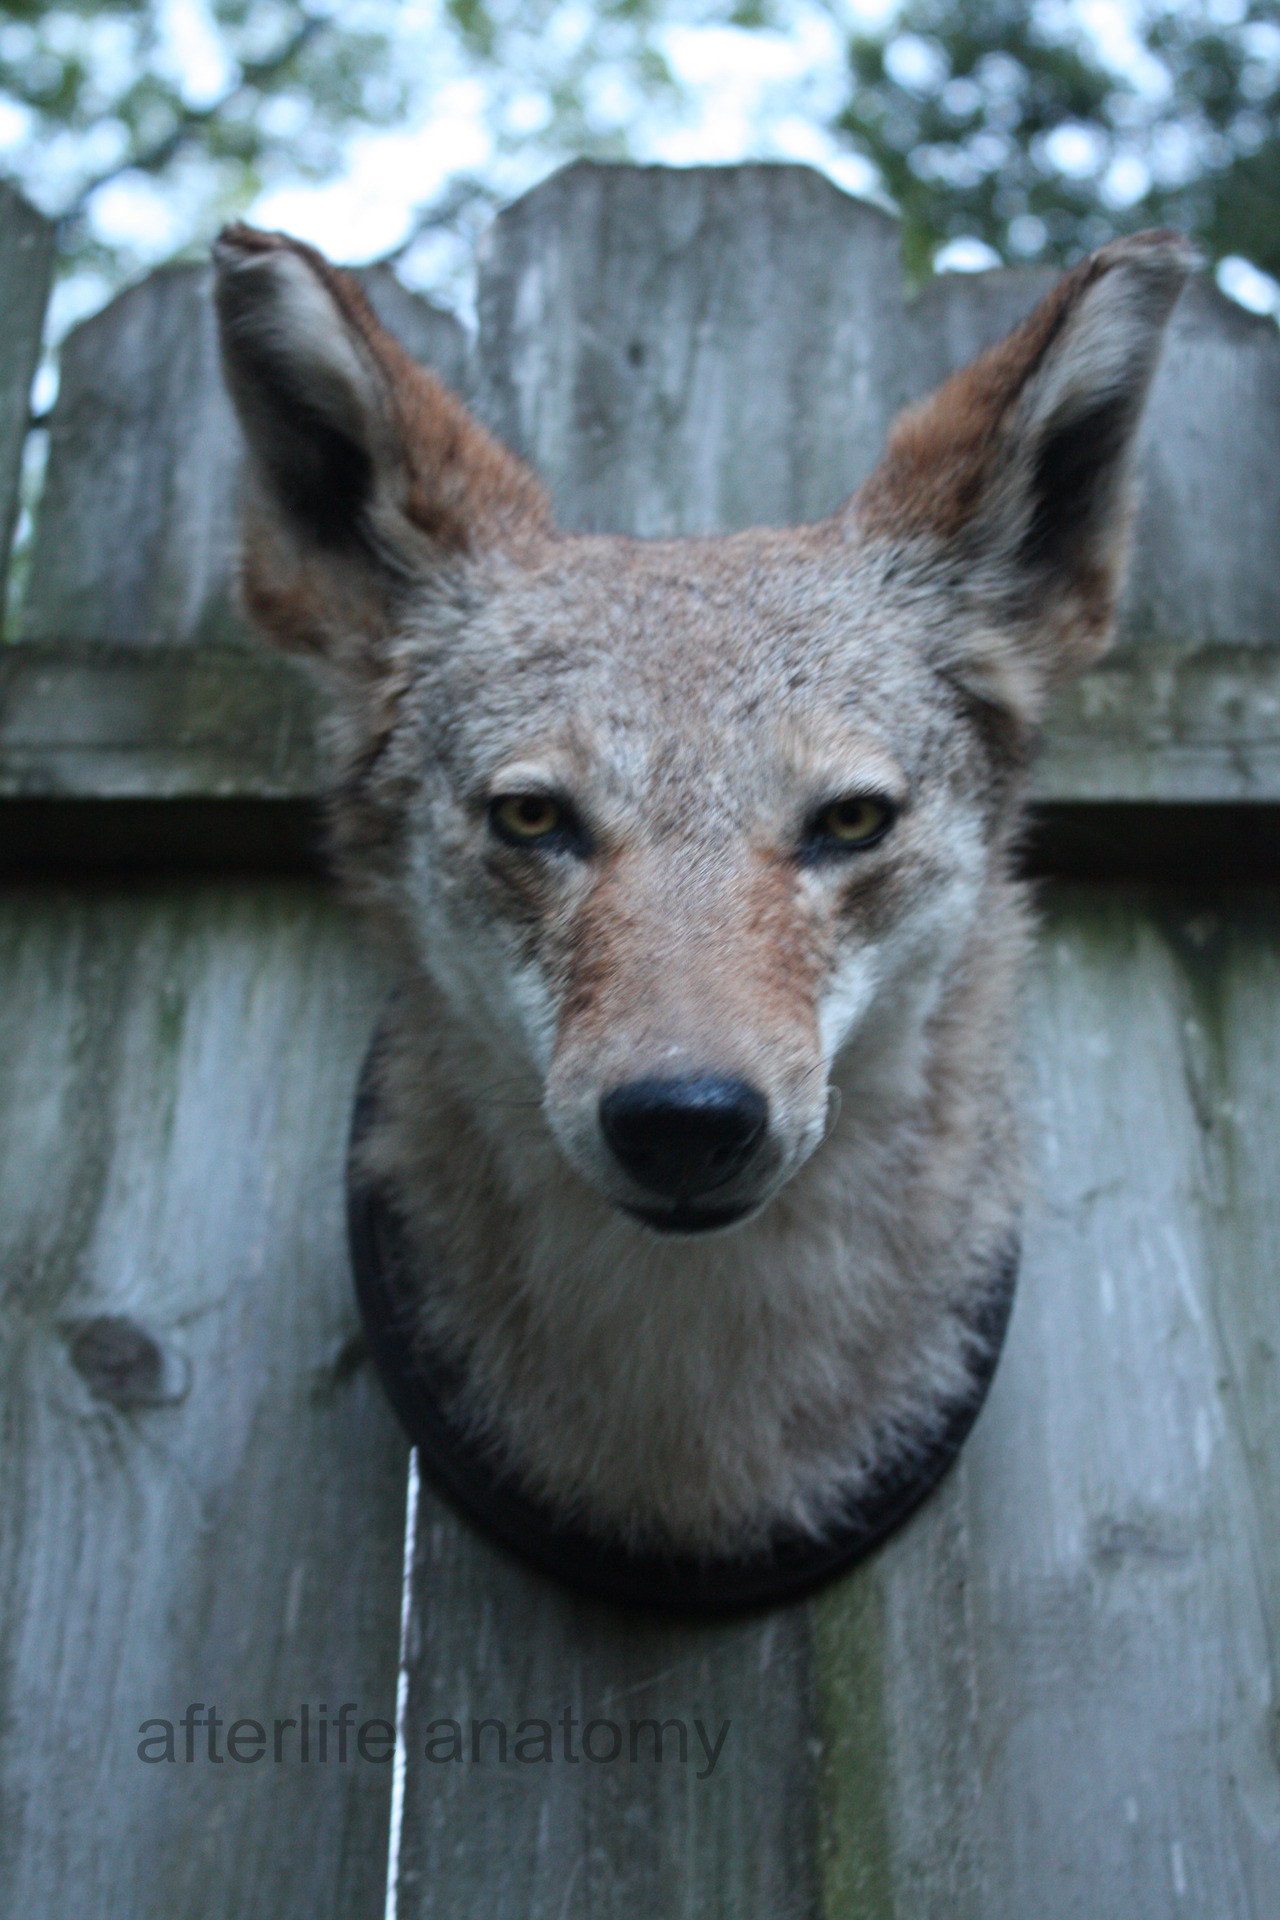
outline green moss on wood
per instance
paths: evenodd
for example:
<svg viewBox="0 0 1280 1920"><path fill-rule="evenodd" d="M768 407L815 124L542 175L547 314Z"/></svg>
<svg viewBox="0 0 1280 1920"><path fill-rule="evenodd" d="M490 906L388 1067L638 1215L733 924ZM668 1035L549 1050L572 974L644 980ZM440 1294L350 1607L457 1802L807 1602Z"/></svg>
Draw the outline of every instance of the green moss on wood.
<svg viewBox="0 0 1280 1920"><path fill-rule="evenodd" d="M822 1920L891 1920L895 1910L887 1794L889 1751L882 1704L886 1685L884 1599L874 1565L862 1568L817 1598L813 1607L815 1689L821 1749L818 1783L818 1850Z"/></svg>

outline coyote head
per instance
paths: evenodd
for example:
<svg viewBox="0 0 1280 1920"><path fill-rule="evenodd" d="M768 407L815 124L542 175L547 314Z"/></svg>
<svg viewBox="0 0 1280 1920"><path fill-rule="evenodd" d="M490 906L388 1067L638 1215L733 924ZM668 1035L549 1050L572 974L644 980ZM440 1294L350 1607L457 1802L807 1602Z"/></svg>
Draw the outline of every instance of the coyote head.
<svg viewBox="0 0 1280 1920"><path fill-rule="evenodd" d="M500 1091L485 1127L512 1162L549 1138L594 1193L658 1233L720 1229L755 1215L816 1154L841 1103L872 1131L901 1103L928 1099L931 1037L947 1019L949 982L982 964L1007 905L1020 776L1047 694L1106 645L1124 556L1128 454L1166 319L1191 260L1183 242L1160 232L1111 244L1071 272L1015 333L898 421L881 464L849 502L819 524L716 538L651 541L558 533L539 481L380 329L355 286L310 249L283 237L234 226L216 250L226 370L252 454L243 593L254 621L281 645L321 656L336 680L344 744L332 821L342 872L398 931L456 1035L474 1088Z"/></svg>

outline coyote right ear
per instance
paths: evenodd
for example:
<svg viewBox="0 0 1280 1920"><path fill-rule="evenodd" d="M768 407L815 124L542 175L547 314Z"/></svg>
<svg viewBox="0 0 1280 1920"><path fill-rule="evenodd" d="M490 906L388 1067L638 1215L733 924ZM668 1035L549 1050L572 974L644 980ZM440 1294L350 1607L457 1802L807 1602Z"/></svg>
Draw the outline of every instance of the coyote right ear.
<svg viewBox="0 0 1280 1920"><path fill-rule="evenodd" d="M1064 277L1021 326L894 424L885 458L845 510L864 531L912 549L928 565L940 566L968 612L967 637L940 665L982 697L1034 719L1054 682L1097 657L1108 641L1127 549L1129 454L1170 311L1197 255L1178 234L1151 232L1109 244Z"/></svg>
<svg viewBox="0 0 1280 1920"><path fill-rule="evenodd" d="M245 528L244 595L251 618L282 644L338 655L374 638L397 587L454 559L498 547L518 557L538 547L552 531L548 501L536 477L483 430L452 395L379 326L356 284L310 248L283 236L232 225L214 247L225 377L249 445L256 497Z"/></svg>

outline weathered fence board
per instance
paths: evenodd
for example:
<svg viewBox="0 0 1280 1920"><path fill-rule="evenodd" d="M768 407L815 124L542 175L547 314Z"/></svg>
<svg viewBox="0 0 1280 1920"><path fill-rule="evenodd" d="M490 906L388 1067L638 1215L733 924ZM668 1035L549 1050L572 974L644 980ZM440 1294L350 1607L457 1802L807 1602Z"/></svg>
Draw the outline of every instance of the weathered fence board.
<svg viewBox="0 0 1280 1920"><path fill-rule="evenodd" d="M1138 455L1143 489L1123 637L1129 644L1153 644L1187 653L1224 645L1274 650L1280 642L1280 464L1274 455L1280 415L1280 332L1272 318L1247 313L1203 279L1190 282L1172 316L1163 360L1144 421Z"/></svg>
<svg viewBox="0 0 1280 1920"><path fill-rule="evenodd" d="M175 1765L138 1759L140 1724L213 1703L222 1719L272 1720L352 1700L362 1718L393 1715L406 1447L361 1359L343 1239L342 1166L352 1087L382 984L345 919L322 894L289 887L229 885L135 893L6 894L0 925L0 1367L4 1428L0 1481L0 1913L35 1916L80 1910L108 1920L381 1915L392 1769L386 1764L331 1764L209 1762L203 1729L188 1766L180 1728Z"/></svg>
<svg viewBox="0 0 1280 1920"><path fill-rule="evenodd" d="M49 427L49 456L21 625L22 636L103 639L134 643L188 644L229 638L237 629L223 590L235 539L233 499L241 451L231 412L219 380L210 269L174 268L155 273L70 333L62 349L60 387Z"/></svg>
<svg viewBox="0 0 1280 1920"><path fill-rule="evenodd" d="M240 645L141 648L129 642L29 640L0 650L0 797L80 798L315 798L323 785L317 738L318 690L311 676L287 658L264 647Z"/></svg>
<svg viewBox="0 0 1280 1920"><path fill-rule="evenodd" d="M7 565L19 502L20 476L29 415L31 385L39 357L44 316L52 275L54 243L53 226L24 201L6 182L0 181L0 615L3 615Z"/></svg>
<svg viewBox="0 0 1280 1920"><path fill-rule="evenodd" d="M424 1488L414 1558L406 1745L408 1767L397 1882L400 1920L494 1920L653 1914L676 1920L711 1914L809 1920L817 1893L812 1853L814 1732L809 1701L808 1623L802 1606L727 1628L657 1620L576 1598L490 1547ZM507 1761L499 1759L497 1729L473 1731L486 1718L501 1722L507 1733ZM551 1758L530 1758L543 1751L539 1720L550 1729ZM649 1721L667 1722L660 1759ZM453 1760L450 1721L459 1727L462 1757Z"/></svg>
<svg viewBox="0 0 1280 1920"><path fill-rule="evenodd" d="M565 527L652 535L703 532L816 518L835 507L875 462L892 416L907 394L897 223L880 209L852 198L807 168L759 166L689 170L617 168L581 163L562 170L501 215L488 235L479 262L479 406L497 433L541 472Z"/></svg>
<svg viewBox="0 0 1280 1920"><path fill-rule="evenodd" d="M1257 1359L1280 1330L1272 1229L1256 1232L1264 1196L1274 1204L1280 1169L1274 1131L1275 989L1280 980L1280 899L1135 902L1102 892L1069 894L1051 911L1028 1021L1038 1171L1010 1344L971 1445L946 1491L864 1574L816 1603L819 1696L837 1733L850 1715L863 1750L878 1752L884 1911L978 1917L1178 1913L1259 1920L1280 1906L1280 1783L1273 1746L1277 1515L1271 1466L1258 1487L1257 1451L1280 1411L1274 1368ZM844 1913L867 1847L866 1776L845 1768L828 1781L828 1913ZM1230 1186L1243 1141L1255 1201L1241 1212ZM1205 1009L1240 1011L1243 997L1265 1020L1227 1032Z"/></svg>

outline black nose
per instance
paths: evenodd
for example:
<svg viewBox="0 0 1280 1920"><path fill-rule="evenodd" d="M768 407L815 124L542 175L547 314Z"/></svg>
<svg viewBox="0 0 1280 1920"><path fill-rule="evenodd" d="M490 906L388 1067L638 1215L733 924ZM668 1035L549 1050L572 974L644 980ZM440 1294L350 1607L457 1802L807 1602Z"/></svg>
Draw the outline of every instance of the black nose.
<svg viewBox="0 0 1280 1920"><path fill-rule="evenodd" d="M598 1112L605 1137L617 1160L636 1183L652 1192L674 1200L703 1194L726 1184L747 1164L765 1132L768 1116L767 1098L751 1085L736 1078L697 1077L678 1079L647 1078L624 1084L603 1095Z"/></svg>

